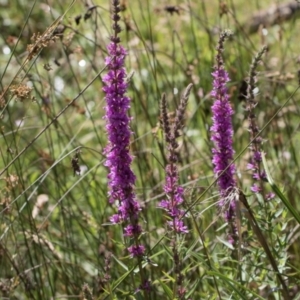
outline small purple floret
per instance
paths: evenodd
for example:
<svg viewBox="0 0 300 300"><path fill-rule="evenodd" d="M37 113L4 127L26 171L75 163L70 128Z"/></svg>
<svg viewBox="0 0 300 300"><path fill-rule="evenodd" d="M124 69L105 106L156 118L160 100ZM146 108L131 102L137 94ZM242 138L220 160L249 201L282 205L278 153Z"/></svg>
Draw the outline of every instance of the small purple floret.
<svg viewBox="0 0 300 300"><path fill-rule="evenodd" d="M142 256L145 252L145 247L142 245L133 245L128 248L128 250L132 258L133 257Z"/></svg>
<svg viewBox="0 0 300 300"><path fill-rule="evenodd" d="M140 235L142 231L141 226L137 224L135 225L130 224L124 228L124 236L132 237L136 236L139 236Z"/></svg>
<svg viewBox="0 0 300 300"><path fill-rule="evenodd" d="M187 228L184 224L180 219L184 216L184 211L178 207L183 203L184 199L183 200L184 189L178 185L178 175L177 166L169 164L166 168L166 182L164 186L164 190L168 198L163 200L159 203L159 207L164 209L169 215L172 219L172 221L167 222L168 226L177 233L186 233L188 232Z"/></svg>
<svg viewBox="0 0 300 300"><path fill-rule="evenodd" d="M252 184L254 185L250 188L253 193L260 193L261 192L261 188L255 183L256 184Z"/></svg>
<svg viewBox="0 0 300 300"><path fill-rule="evenodd" d="M266 195L266 200L269 201L275 198L275 193L271 192Z"/></svg>

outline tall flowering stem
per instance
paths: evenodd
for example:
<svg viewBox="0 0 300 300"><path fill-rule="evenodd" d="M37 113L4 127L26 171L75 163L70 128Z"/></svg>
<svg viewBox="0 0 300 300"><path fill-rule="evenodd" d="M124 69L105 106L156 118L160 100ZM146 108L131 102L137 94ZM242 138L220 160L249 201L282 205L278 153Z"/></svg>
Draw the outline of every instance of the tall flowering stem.
<svg viewBox="0 0 300 300"><path fill-rule="evenodd" d="M182 96L179 107L176 111L176 115L174 123L170 124L167 110L166 97L164 93L161 102L161 120L168 151L168 163L165 169L166 175L166 181L164 187L164 191L166 195L166 199L162 200L158 206L162 208L167 212L170 219L167 223L167 225L173 234L172 246L174 265L174 271L176 278L176 283L174 287L174 293L177 295L178 299L184 299L185 293L186 292L183 286L182 264L178 250L177 239L177 235L187 233L188 230L182 219L184 215L184 211L180 208L184 200L183 197L184 189L179 184L179 177L177 165L178 159L178 155L176 151L178 147L177 139L180 135L179 130L181 129L188 98L193 84L190 84Z"/></svg>
<svg viewBox="0 0 300 300"><path fill-rule="evenodd" d="M236 182L234 177L235 171L235 166L232 162L234 153L233 146L233 129L231 117L234 112L230 103L228 90L226 84L229 80L229 75L225 69L222 57L222 53L224 49L224 45L225 39L232 35L229 31L224 31L220 36L217 48L216 63L214 71L212 74L213 78L213 89L211 93L214 100L212 108L212 119L213 123L211 129L212 134L210 139L214 142L214 147L212 150L212 162L214 166L214 173L218 180L217 180L221 197L219 203L223 211L225 211L225 217L226 221L231 222L234 220L236 202L235 197L231 196L236 187ZM234 227L232 227L232 235L230 238L231 242L235 242L232 239L236 234Z"/></svg>
<svg viewBox="0 0 300 300"><path fill-rule="evenodd" d="M108 144L104 151L106 158L105 166L109 169L108 179L109 193L109 203L118 205L118 212L109 219L114 224L120 223L124 224L124 236L129 237L132 242L127 249L131 257L137 257L140 268L140 273L144 273L141 266L141 259L145 251L144 245L140 244L139 237L142 231L139 221L140 206L136 199L134 188L136 178L131 168L132 158L129 151L131 134L130 125L131 118L127 115L130 107L130 98L126 96L128 85L126 81L126 72L124 66L125 58L127 54L125 50L120 44L120 39L118 35L121 31L118 21L120 20L119 11L120 13L120 5L118 0L112 0L112 12L113 28L114 34L110 38L111 41L107 47L108 53L105 62L108 72L103 78L105 85L102 90L106 93L106 104L105 108L106 112L105 118L108 137ZM142 285L148 286L148 284L143 283Z"/></svg>
<svg viewBox="0 0 300 300"><path fill-rule="evenodd" d="M256 69L263 55L267 50L266 46L261 49L253 59L250 69L249 76L247 92L247 106L249 126L250 137L251 141L250 150L252 155L248 164L247 168L252 171L253 178L256 182L251 186L251 191L255 193L260 193L264 194L263 181L267 180L266 179L266 174L262 166L262 154L261 149L262 139L260 136L256 137L259 132L259 127L258 127L254 110L257 104L255 97L254 91L256 86L256 77L257 73ZM269 193L265 195L266 200L270 200L275 196L274 193Z"/></svg>
<svg viewBox="0 0 300 300"><path fill-rule="evenodd" d="M252 171L253 178L256 182L252 185L251 190L252 192L261 194L265 200L270 200L275 197L275 193L265 193L264 182L267 178L266 173L262 165L262 148L261 150L262 139L259 135L259 129L254 111L257 104L254 91L256 86L257 67L263 55L267 50L267 46L264 46L253 59L250 68L247 92L247 106L250 136L251 142L250 146L251 156L248 165L248 169ZM285 281L277 265L276 259L274 257L271 250L270 250L266 239L261 232L245 196L242 196L243 203L248 211L250 216L249 220L254 233L264 250L273 268L275 274L282 287L282 293L283 299L290 299L289 291ZM272 239L272 229L269 221L267 218L266 223L268 227L267 232L270 233L270 239ZM268 217L268 211L265 204L265 216Z"/></svg>

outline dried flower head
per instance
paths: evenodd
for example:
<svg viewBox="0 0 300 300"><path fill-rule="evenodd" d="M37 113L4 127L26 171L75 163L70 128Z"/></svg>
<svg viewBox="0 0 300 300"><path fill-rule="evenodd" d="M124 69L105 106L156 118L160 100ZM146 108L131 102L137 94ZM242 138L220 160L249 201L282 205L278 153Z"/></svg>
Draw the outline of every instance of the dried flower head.
<svg viewBox="0 0 300 300"><path fill-rule="evenodd" d="M50 43L56 41L56 40L58 37L57 35L53 35L52 31L51 30L48 34L47 31L45 33L41 35L40 33L34 33L32 37L31 38L32 44L27 45L28 56L27 58L29 61L33 59L36 55L37 56L42 49L48 47Z"/></svg>
<svg viewBox="0 0 300 300"><path fill-rule="evenodd" d="M11 85L9 89L11 93L15 96L22 102L25 100L30 99L34 99L30 94L32 90L32 88L24 84L20 84L18 85Z"/></svg>
<svg viewBox="0 0 300 300"><path fill-rule="evenodd" d="M94 300L94 299L93 295L92 290L86 282L82 287L82 295L84 300Z"/></svg>
<svg viewBox="0 0 300 300"><path fill-rule="evenodd" d="M9 176L4 178L4 179L6 182L6 186L8 190L11 190L17 186L19 182L19 177L17 175L11 174L9 175L7 175Z"/></svg>

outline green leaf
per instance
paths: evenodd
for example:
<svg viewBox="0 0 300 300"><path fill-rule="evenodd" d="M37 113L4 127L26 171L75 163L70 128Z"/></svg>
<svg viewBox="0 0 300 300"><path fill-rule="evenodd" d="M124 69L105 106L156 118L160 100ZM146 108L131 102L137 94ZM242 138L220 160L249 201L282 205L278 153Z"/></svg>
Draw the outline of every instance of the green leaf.
<svg viewBox="0 0 300 300"><path fill-rule="evenodd" d="M240 300L247 300L249 299L247 295L247 299L245 294L241 292L241 289L247 291L257 297L257 299L264 300L264 298L263 298L256 293L248 289L244 286L240 284L235 280L229 278L222 274L215 271L207 271L208 274L211 275L219 277L224 283L231 287L232 290L238 295Z"/></svg>
<svg viewBox="0 0 300 300"><path fill-rule="evenodd" d="M173 293L172 291L163 281L159 280L160 284L163 289L165 293L168 297L169 299L173 299Z"/></svg>
<svg viewBox="0 0 300 300"><path fill-rule="evenodd" d="M186 298L188 298L193 295L193 294L201 281L200 279L196 281L189 290L187 294L186 293Z"/></svg>
<svg viewBox="0 0 300 300"><path fill-rule="evenodd" d="M221 238L217 236L216 235L217 240L224 244L225 246L232 250L234 250L234 249L233 245L228 242L229 241L224 240Z"/></svg>
<svg viewBox="0 0 300 300"><path fill-rule="evenodd" d="M266 162L264 154L262 152L262 158L264 167L266 172L267 178L268 181L271 186L271 187L274 192L281 200L299 224L300 224L300 216L299 214L291 204L285 196L281 191L272 178Z"/></svg>
<svg viewBox="0 0 300 300"><path fill-rule="evenodd" d="M131 270L125 273L114 282L112 284L112 290L115 290L122 281L126 279L125 278L133 271Z"/></svg>
<svg viewBox="0 0 300 300"><path fill-rule="evenodd" d="M113 254L112 256L115 260L121 267L127 271L128 271L128 267L115 256Z"/></svg>

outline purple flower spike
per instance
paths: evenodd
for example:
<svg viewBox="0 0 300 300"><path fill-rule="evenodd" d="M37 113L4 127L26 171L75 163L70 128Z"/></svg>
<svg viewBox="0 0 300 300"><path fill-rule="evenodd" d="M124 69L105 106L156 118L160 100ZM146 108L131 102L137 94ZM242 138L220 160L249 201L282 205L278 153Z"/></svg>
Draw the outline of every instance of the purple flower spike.
<svg viewBox="0 0 300 300"><path fill-rule="evenodd" d="M130 147L130 139L131 135L130 124L131 119L128 115L128 111L130 107L130 98L126 96L128 85L126 81L126 73L124 65L127 52L120 44L120 40L118 35L121 30L120 26L118 25L120 8L118 0L113 0L112 5L113 14L112 15L114 35L110 39L111 41L107 47L108 53L105 62L108 72L103 78L106 104L105 109L106 130L108 135L108 144L104 151L106 158L105 166L109 168L108 180L109 194L109 203L118 205L118 212L109 219L114 224L121 223L126 224L123 235L134 239L134 246L127 248L132 257L141 255L146 250L144 246L137 243L142 230L138 222L139 213L141 209L139 204L136 200L134 189L136 178L131 168L132 158L129 151Z"/></svg>
<svg viewBox="0 0 300 300"><path fill-rule="evenodd" d="M212 107L213 120L213 124L211 128L212 134L211 139L214 143L214 147L212 150L212 162L214 166L214 173L217 178L218 176L218 183L221 196L220 206L225 206L225 201L236 186L236 182L234 178L235 170L235 165L232 163L234 152L232 145L233 141L233 128L231 118L234 112L230 104L228 91L226 84L229 80L229 76L224 68L221 56L221 52L223 49L223 43L228 33L225 32L220 38L217 57L217 63L215 70L212 74L213 78L213 90L211 94L214 99L214 103ZM230 221L233 217L235 206L235 200L231 199L228 210L225 214L226 221Z"/></svg>
<svg viewBox="0 0 300 300"><path fill-rule="evenodd" d="M170 229L174 234L172 238L172 249L173 255L175 280L174 287L174 292L176 289L176 299L184 299L185 294L185 290L183 285L184 279L182 272L182 262L179 255L177 239L176 236L188 233L188 228L184 223L185 212L181 207L184 201L184 191L183 187L179 185L179 174L177 166L178 160L178 154L176 150L178 147L177 139L180 135L179 131L183 124L184 115L189 95L192 88L191 83L186 89L180 101L179 107L176 111L174 122L170 122L167 109L166 96L164 93L161 100L161 122L165 136L165 140L167 144L168 154L167 158L168 162L165 171L166 175L164 187L165 197L159 204L159 207L163 209L167 212L169 220L167 224Z"/></svg>
<svg viewBox="0 0 300 300"><path fill-rule="evenodd" d="M229 80L227 72L222 69L212 73L214 80L213 84L214 88L212 94L215 99L215 101L212 107L213 119L213 123L211 130L213 133L211 139L214 142L215 146L212 151L213 155L214 172L218 177L227 167L227 169L220 177L218 183L223 197L227 196L229 191L235 186L235 182L234 178L235 168L234 164L228 165L232 162L234 151L232 145L233 130L232 126L231 117L234 113L229 101L229 98L226 84Z"/></svg>
<svg viewBox="0 0 300 300"><path fill-rule="evenodd" d="M103 78L105 85L102 90L106 93L106 113L105 118L107 123L106 128L108 135L109 143L104 152L107 158L105 164L110 170L108 177L109 183L109 199L110 203L120 202L118 213L119 217L115 216L112 219L113 223L129 220L130 216L137 218L140 208L138 204L135 200L135 195L133 191L133 187L135 183L135 176L131 169L132 158L129 151L131 131L129 126L130 120L128 114L128 110L130 106L130 100L125 94L127 89L126 74L124 67L124 63L126 52L122 46L112 41L108 46L109 57L106 58L106 64L109 71Z"/></svg>
<svg viewBox="0 0 300 300"><path fill-rule="evenodd" d="M179 234L187 233L188 231L187 227L181 219L184 215L184 211L180 207L184 200L184 189L179 184L179 177L177 165L178 159L178 154L175 152L178 145L176 140L179 135L179 130L182 126L182 122L184 117L184 112L186 108L189 94L193 85L189 85L186 90L181 99L179 107L176 112L175 122L171 125L168 118L166 99L165 93L163 96L161 103L161 120L165 135L165 139L167 143L168 155L168 163L165 169L166 175L164 190L167 199L163 199L159 204L159 207L165 210L171 218L172 220L166 223L169 225L170 229Z"/></svg>

